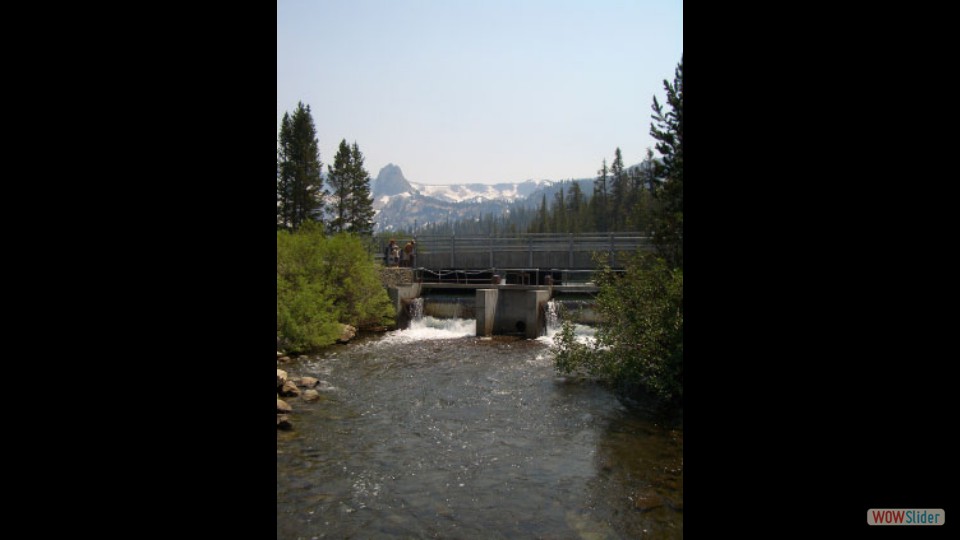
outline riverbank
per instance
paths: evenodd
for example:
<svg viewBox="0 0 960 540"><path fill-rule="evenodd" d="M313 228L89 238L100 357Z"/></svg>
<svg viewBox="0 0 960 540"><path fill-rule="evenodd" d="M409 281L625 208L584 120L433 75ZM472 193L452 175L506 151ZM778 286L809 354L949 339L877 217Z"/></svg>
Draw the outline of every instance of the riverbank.
<svg viewBox="0 0 960 540"><path fill-rule="evenodd" d="M278 368L277 373L277 429L288 430L294 429L289 416L295 411L289 402L293 397L304 403L315 403L322 400L323 394L334 389L327 381L308 376L298 376L290 377L286 371Z"/></svg>

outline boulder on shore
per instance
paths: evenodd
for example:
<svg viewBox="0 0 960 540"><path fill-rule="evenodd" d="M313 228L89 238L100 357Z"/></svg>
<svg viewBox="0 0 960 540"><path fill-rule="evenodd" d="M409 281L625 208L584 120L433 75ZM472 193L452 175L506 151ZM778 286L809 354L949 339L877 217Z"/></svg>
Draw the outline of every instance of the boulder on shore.
<svg viewBox="0 0 960 540"><path fill-rule="evenodd" d="M350 325L341 325L341 333L339 339L338 337L337 343L343 344L347 343L356 336L357 330L356 328Z"/></svg>

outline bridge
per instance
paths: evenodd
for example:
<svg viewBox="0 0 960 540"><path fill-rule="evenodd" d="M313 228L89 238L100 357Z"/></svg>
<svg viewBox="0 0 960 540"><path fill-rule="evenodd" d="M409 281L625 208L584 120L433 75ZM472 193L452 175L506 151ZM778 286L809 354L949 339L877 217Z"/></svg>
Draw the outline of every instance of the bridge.
<svg viewBox="0 0 960 540"><path fill-rule="evenodd" d="M417 269L418 281L425 283L495 283L525 285L542 285L586 282L599 265L605 264L615 269L621 269L627 256L639 250L653 250L653 245L649 236L643 233L619 232L614 233L560 234L527 234L507 236L416 236L416 256L412 266ZM407 241L399 237L398 242L402 247Z"/></svg>
<svg viewBox="0 0 960 540"><path fill-rule="evenodd" d="M396 307L399 319L404 320L414 299L422 298L419 305L438 315L475 317L478 336L516 333L535 339L545 328L545 303L559 294L568 298L589 298L598 291L591 278L600 265L622 270L626 257L640 250L653 250L653 245L649 236L639 233L531 234L508 236L416 236L416 255L411 270L413 284L392 288L390 296ZM407 241L400 237L397 242L403 247Z"/></svg>

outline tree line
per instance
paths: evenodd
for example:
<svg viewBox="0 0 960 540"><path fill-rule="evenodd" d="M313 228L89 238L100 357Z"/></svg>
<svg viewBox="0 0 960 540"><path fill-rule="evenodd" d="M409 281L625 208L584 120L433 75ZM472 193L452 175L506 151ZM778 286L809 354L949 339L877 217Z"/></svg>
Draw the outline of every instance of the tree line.
<svg viewBox="0 0 960 540"><path fill-rule="evenodd" d="M526 233L588 233L634 231L645 232L650 230L653 215L656 210L656 186L661 182L654 174L657 162L648 148L646 160L637 166L625 168L620 147L615 150L613 163L609 167L605 158L593 184L592 193L585 193L579 182L562 183L560 189L553 196L552 201L544 194L533 219L527 224Z"/></svg>
<svg viewBox="0 0 960 540"><path fill-rule="evenodd" d="M276 190L277 202L277 229L296 231L306 222L313 222L329 233L348 232L362 236L371 236L374 227L370 177L364 166L364 157L356 142L349 146L345 139L341 141L332 166L328 165L328 175L324 178L315 125L308 105L299 102L292 114L284 112L278 137Z"/></svg>

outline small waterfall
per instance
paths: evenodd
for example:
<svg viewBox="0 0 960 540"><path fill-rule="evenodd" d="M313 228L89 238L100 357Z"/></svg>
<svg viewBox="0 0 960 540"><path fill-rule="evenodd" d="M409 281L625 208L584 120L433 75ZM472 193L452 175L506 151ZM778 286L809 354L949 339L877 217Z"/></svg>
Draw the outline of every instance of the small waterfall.
<svg viewBox="0 0 960 540"><path fill-rule="evenodd" d="M560 312L561 304L557 301L549 300L546 305L546 309L545 313L546 319L546 335L552 337L559 330L561 325Z"/></svg>
<svg viewBox="0 0 960 540"><path fill-rule="evenodd" d="M423 317L454 318L452 319L469 318L474 318L473 298L468 298L461 295L437 294L423 297L422 310Z"/></svg>
<svg viewBox="0 0 960 540"><path fill-rule="evenodd" d="M475 320L459 318L461 311L459 299L456 303L456 312L458 317L452 318L435 316L436 298L417 297L406 301L406 312L409 317L409 322L404 328L388 333L379 342L383 344L392 344L435 339L453 339L473 336L475 332ZM453 302L444 302L440 304L454 307Z"/></svg>
<svg viewBox="0 0 960 540"><path fill-rule="evenodd" d="M409 305L409 309L410 317L411 321L419 321L423 319L423 309L424 301L422 297L418 297L411 300Z"/></svg>
<svg viewBox="0 0 960 540"><path fill-rule="evenodd" d="M537 340L552 346L555 338L561 330L565 319L569 319L573 324L574 336L577 341L584 344L592 344L595 340L596 328L580 323L578 319L578 313L569 306L570 300L549 300L545 306L545 334Z"/></svg>
<svg viewBox="0 0 960 540"><path fill-rule="evenodd" d="M476 324L475 319L448 318L439 318L428 315L423 315L418 318L412 320L407 328L387 333L379 342L379 344L387 344L406 343L418 341L440 339L455 339L475 336Z"/></svg>

